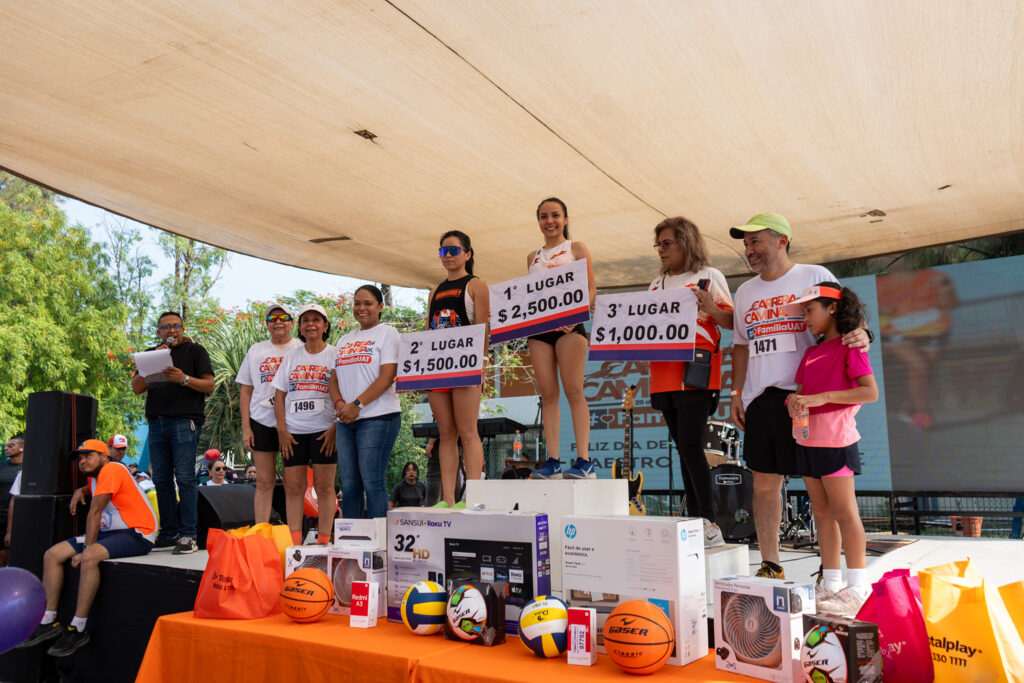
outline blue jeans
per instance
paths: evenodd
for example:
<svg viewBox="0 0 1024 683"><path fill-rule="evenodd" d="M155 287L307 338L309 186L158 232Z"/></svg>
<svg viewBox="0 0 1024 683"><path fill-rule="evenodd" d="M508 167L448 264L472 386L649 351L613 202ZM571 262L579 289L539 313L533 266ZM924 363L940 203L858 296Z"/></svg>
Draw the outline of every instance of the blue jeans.
<svg viewBox="0 0 1024 683"><path fill-rule="evenodd" d="M369 518L385 517L388 509L388 495L386 489L385 476L392 449L401 425L401 413L359 420L352 423L337 423L336 434L342 494L341 512L344 518L364 518L364 494L365 498L365 516Z"/></svg>
<svg viewBox="0 0 1024 683"><path fill-rule="evenodd" d="M161 524L160 538L173 538L176 534L195 539L197 530L197 476L196 472L197 448L202 426L187 418L154 418L149 421L148 443ZM177 485L177 498L175 492L175 481Z"/></svg>

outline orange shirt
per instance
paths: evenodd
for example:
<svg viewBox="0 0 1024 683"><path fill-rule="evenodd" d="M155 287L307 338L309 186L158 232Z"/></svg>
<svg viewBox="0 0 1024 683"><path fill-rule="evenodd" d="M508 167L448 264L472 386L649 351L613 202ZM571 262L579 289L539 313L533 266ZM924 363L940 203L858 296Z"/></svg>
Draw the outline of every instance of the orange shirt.
<svg viewBox="0 0 1024 683"><path fill-rule="evenodd" d="M118 462L109 462L101 468L96 480L94 495L111 494L110 502L117 510L126 527L132 528L150 540L155 539L157 528L157 520L145 494L138 486L127 467Z"/></svg>

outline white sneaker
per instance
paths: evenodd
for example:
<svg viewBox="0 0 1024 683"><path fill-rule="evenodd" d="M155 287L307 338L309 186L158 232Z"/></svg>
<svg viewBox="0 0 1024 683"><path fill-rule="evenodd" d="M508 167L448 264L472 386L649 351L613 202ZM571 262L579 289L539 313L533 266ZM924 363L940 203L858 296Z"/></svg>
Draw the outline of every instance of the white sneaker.
<svg viewBox="0 0 1024 683"><path fill-rule="evenodd" d="M870 587L847 586L833 593L825 599L815 602L817 614L848 617L854 617L863 605L870 593Z"/></svg>
<svg viewBox="0 0 1024 683"><path fill-rule="evenodd" d="M709 548L723 546L725 543L722 533L718 525L710 522L704 518L704 547Z"/></svg>

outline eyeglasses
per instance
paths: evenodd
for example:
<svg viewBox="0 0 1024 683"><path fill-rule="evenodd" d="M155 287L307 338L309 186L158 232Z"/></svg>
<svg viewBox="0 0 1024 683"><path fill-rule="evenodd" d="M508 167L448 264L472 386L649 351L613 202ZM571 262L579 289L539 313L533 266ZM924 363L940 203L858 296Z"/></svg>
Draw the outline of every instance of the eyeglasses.
<svg viewBox="0 0 1024 683"><path fill-rule="evenodd" d="M291 315L285 314L275 314L271 315L266 315L266 323L281 322L291 322L293 319Z"/></svg>
<svg viewBox="0 0 1024 683"><path fill-rule="evenodd" d="M161 325L157 328L162 331L168 331L181 329L184 326L180 323L174 323L172 324L167 324Z"/></svg>
<svg viewBox="0 0 1024 683"><path fill-rule="evenodd" d="M460 255L463 251L462 247L456 246L442 246L439 250L439 254L441 257L450 256L455 256Z"/></svg>
<svg viewBox="0 0 1024 683"><path fill-rule="evenodd" d="M664 241L657 242L652 246L656 249L667 249L678 243L674 241L662 240Z"/></svg>
<svg viewBox="0 0 1024 683"><path fill-rule="evenodd" d="M227 469L224 467L214 467L216 468L212 468L211 471L224 471Z"/></svg>

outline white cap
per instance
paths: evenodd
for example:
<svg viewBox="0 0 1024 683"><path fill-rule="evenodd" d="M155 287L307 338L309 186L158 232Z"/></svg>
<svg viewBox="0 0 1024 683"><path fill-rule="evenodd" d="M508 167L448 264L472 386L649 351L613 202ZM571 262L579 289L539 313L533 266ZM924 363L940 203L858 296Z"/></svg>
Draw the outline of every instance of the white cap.
<svg viewBox="0 0 1024 683"><path fill-rule="evenodd" d="M319 304L312 303L303 305L299 310L297 315L295 316L297 320L301 318L304 313L311 311L315 311L322 315L325 320L329 322L330 319L325 309Z"/></svg>

